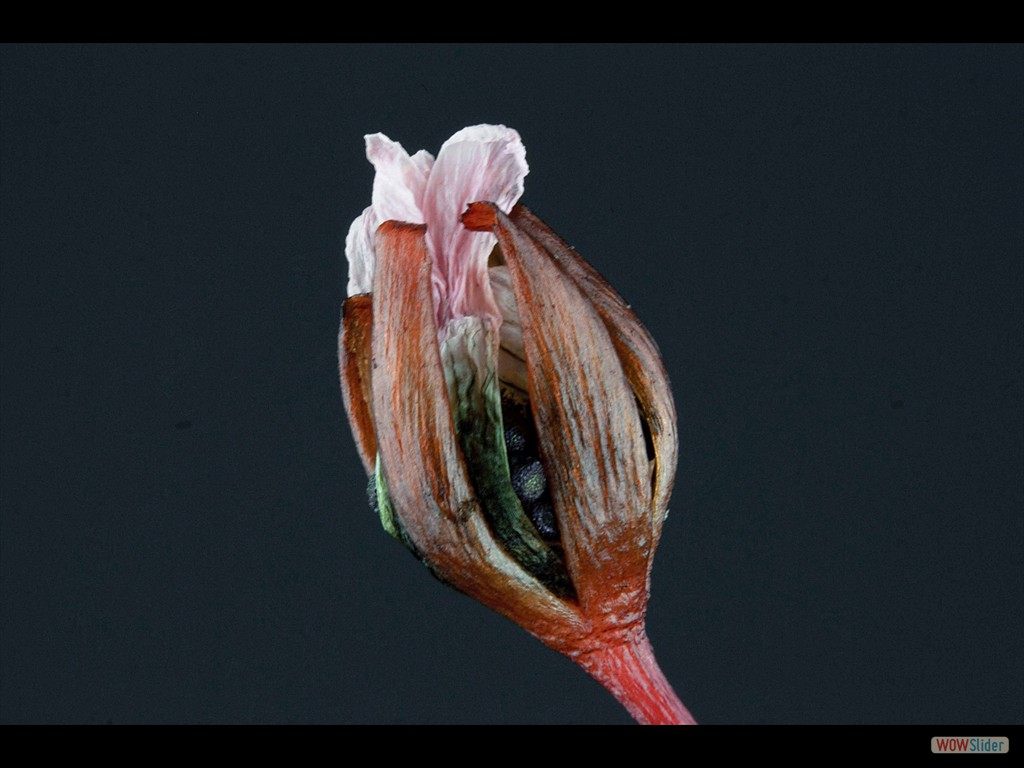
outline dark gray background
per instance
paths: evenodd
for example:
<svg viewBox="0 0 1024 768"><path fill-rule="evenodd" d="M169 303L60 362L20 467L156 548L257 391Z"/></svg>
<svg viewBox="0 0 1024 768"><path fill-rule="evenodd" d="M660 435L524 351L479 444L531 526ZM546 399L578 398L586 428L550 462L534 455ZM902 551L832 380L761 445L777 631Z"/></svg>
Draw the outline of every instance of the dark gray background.
<svg viewBox="0 0 1024 768"><path fill-rule="evenodd" d="M345 283L343 236L369 199L373 173L363 154L362 134L382 130L410 150L432 149L465 124L501 121L522 133L531 167L523 201L579 249L634 306L661 346L675 391L682 445L679 478L655 567L648 627L665 672L699 720L714 723L1010 723L1024 719L1022 659L1022 333L1024 56L1022 46L7 46L0 47L2 295L0 721L20 722L626 723L629 716L586 675L506 621L442 586L382 530L365 503L363 475L341 406L335 359L336 326Z"/></svg>

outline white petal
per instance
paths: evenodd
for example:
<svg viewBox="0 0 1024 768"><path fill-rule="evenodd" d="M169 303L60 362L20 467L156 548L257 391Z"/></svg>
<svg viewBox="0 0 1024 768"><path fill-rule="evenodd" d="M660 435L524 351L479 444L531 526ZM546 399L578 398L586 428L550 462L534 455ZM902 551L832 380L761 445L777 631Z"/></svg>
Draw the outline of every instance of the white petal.
<svg viewBox="0 0 1024 768"><path fill-rule="evenodd" d="M374 236L379 223L372 206L365 209L363 213L353 221L346 238L345 254L349 264L349 279L347 289L348 296L372 292L372 287L374 272Z"/></svg>
<svg viewBox="0 0 1024 768"><path fill-rule="evenodd" d="M512 323L518 326L520 321L518 309L508 267L504 265L488 268L488 275L494 298L502 317L503 323Z"/></svg>
<svg viewBox="0 0 1024 768"><path fill-rule="evenodd" d="M502 320L499 333L498 374L501 383L518 389L524 393L528 392L528 376L525 363L525 351L520 318L508 266L496 266L488 269L490 284L495 302L500 312Z"/></svg>
<svg viewBox="0 0 1024 768"><path fill-rule="evenodd" d="M434 263L434 271L446 287L447 295L443 306L437 306L439 324L456 317L485 314L499 316L487 277L487 258L497 239L492 234L466 231L462 226L460 217L469 203L481 200L493 201L504 211L508 212L523 193L523 180L528 171L524 147L517 132L504 126L480 125L462 129L443 145L428 179L422 209L428 226L427 237Z"/></svg>
<svg viewBox="0 0 1024 768"><path fill-rule="evenodd" d="M367 157L377 170L373 186L372 201L379 222L393 220L418 224L423 223L422 202L433 161L432 156L423 149L411 158L400 143L391 140L383 134L379 133L365 136Z"/></svg>
<svg viewBox="0 0 1024 768"><path fill-rule="evenodd" d="M415 178L415 182L417 187L414 191L418 208L422 211L422 199L426 189L426 183L435 162L434 156L426 150L420 150L412 156L411 160L418 172Z"/></svg>
<svg viewBox="0 0 1024 768"><path fill-rule="evenodd" d="M498 351L498 374L500 383L518 390L524 394L529 392L529 380L525 361L508 352L503 345Z"/></svg>

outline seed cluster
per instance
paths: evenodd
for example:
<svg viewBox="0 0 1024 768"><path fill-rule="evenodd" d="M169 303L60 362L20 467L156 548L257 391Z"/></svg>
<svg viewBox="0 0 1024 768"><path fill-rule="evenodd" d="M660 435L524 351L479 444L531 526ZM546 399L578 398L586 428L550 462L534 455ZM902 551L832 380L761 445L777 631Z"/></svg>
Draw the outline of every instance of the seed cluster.
<svg viewBox="0 0 1024 768"><path fill-rule="evenodd" d="M522 504L524 510L544 540L551 544L558 544L561 539L548 488L547 479L539 456L536 432L527 406L505 397L503 404L504 436L513 489Z"/></svg>

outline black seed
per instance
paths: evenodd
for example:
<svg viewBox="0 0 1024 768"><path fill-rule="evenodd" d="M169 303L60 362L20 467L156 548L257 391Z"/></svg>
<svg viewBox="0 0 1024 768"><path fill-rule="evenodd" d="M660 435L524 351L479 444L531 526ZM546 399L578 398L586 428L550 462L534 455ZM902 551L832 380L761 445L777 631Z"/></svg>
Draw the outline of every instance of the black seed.
<svg viewBox="0 0 1024 768"><path fill-rule="evenodd" d="M543 501L527 507L527 513L537 530L544 539L550 541L559 541L559 534L556 520L552 506L549 501Z"/></svg>
<svg viewBox="0 0 1024 768"><path fill-rule="evenodd" d="M524 505L531 504L539 500L546 493L546 479L542 465L539 460L535 460L514 471L511 480L516 494Z"/></svg>
<svg viewBox="0 0 1024 768"><path fill-rule="evenodd" d="M536 436L531 416L526 405L506 398L502 400L502 413L504 428L504 436L507 452L511 460L520 455L529 454L536 456Z"/></svg>
<svg viewBox="0 0 1024 768"><path fill-rule="evenodd" d="M504 432L504 437L507 451L510 457L520 454L526 451L528 447L528 443L526 435L518 428L514 426L508 426Z"/></svg>
<svg viewBox="0 0 1024 768"><path fill-rule="evenodd" d="M175 423L175 428L179 430L183 430L188 429L192 427L191 421L187 420L182 420Z"/></svg>

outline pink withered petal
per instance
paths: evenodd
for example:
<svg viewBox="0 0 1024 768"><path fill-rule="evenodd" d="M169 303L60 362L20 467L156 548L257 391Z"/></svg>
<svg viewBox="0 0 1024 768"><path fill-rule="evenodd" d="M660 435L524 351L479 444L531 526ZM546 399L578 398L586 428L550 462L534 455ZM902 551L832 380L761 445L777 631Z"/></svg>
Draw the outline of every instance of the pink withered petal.
<svg viewBox="0 0 1024 768"><path fill-rule="evenodd" d="M428 151L422 150L410 157L400 143L393 141L382 133L365 135L366 154L376 171L372 196L372 205L353 221L346 238L346 256L350 264L347 291L349 296L371 292L375 269L375 233L382 221L393 220L423 223L422 202L427 182L434 160Z"/></svg>
<svg viewBox="0 0 1024 768"><path fill-rule="evenodd" d="M500 322L500 314L492 296L487 273L487 258L497 239L490 233L469 232L461 226L459 218L468 203L482 199L491 200L508 213L524 192L524 178L528 171L524 147L517 132L501 125L476 125L457 132L442 147L436 160L424 149L410 156L401 144L380 133L366 135L366 154L376 171L373 185L372 206L352 223L346 241L346 255L350 263L348 295L370 292L375 269L374 256L376 228L389 220L428 225L427 243L432 259L432 282L437 326L442 332L448 321L465 316L486 316Z"/></svg>
<svg viewBox="0 0 1024 768"><path fill-rule="evenodd" d="M376 171L373 187L372 204L351 224L346 240L346 256L350 265L347 291L349 296L371 292L375 266L374 254L376 229L383 221L394 220L423 223L422 203L429 175L434 163L434 157L424 149L410 156L402 146L381 133L365 135L366 154Z"/></svg>
<svg viewBox="0 0 1024 768"><path fill-rule="evenodd" d="M434 278L445 286L445 292L436 308L439 328L448 320L465 316L489 316L499 322L501 316L492 294L487 273L487 259L496 242L494 234L467 231L461 224L460 216L469 203L479 200L491 200L504 212L510 211L523 193L525 176L528 172L524 147L517 131L500 125L477 125L460 130L442 146L428 180L423 202L424 219L428 225L427 238L434 264Z"/></svg>
<svg viewBox="0 0 1024 768"><path fill-rule="evenodd" d="M376 171L372 194L372 203L379 222L394 220L412 223L425 223L422 202L433 163L433 157L423 149L410 157L401 144L380 133L365 136L367 158L373 165Z"/></svg>

